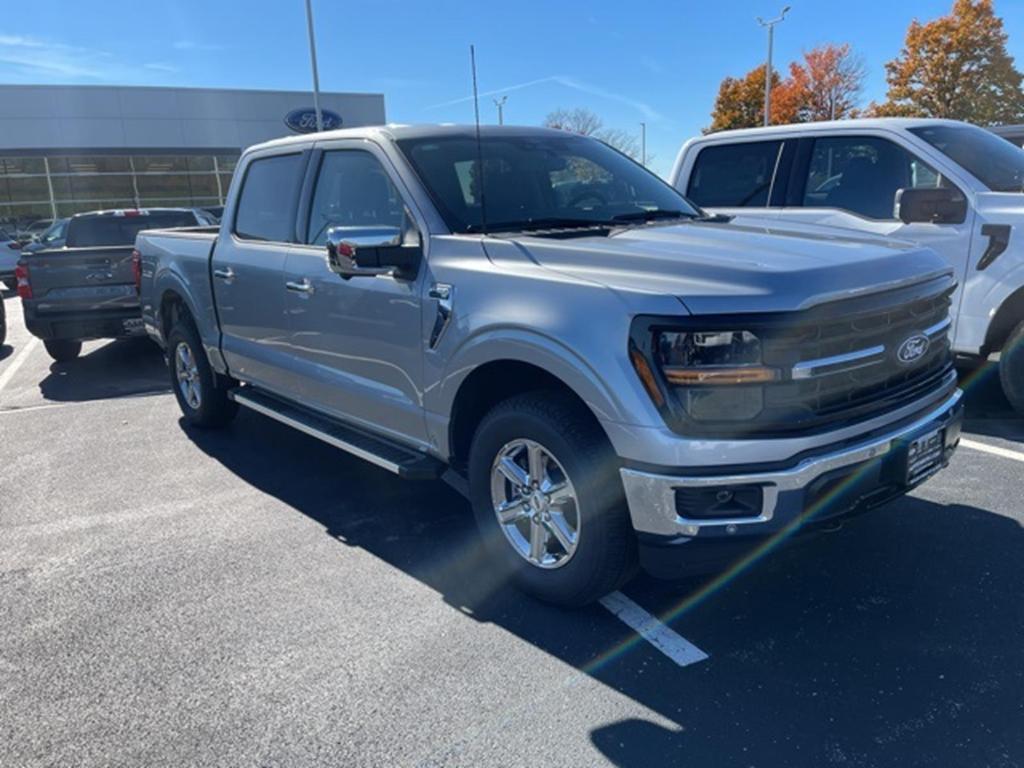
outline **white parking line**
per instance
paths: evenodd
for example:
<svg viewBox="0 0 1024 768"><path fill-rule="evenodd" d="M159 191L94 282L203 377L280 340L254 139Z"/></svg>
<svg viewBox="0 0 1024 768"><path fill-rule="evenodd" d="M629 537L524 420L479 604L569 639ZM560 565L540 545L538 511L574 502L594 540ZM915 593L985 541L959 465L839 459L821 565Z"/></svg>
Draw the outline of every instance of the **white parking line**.
<svg viewBox="0 0 1024 768"><path fill-rule="evenodd" d="M961 446L1009 459L1024 462L1024 452L1016 451L967 439L961 438L960 443Z"/></svg>
<svg viewBox="0 0 1024 768"><path fill-rule="evenodd" d="M695 646L665 625L621 592L616 591L599 600L602 605L656 648L680 666L686 666L708 659L709 655Z"/></svg>
<svg viewBox="0 0 1024 768"><path fill-rule="evenodd" d="M28 342L17 354L3 373L0 373L0 394L2 392L18 370L24 363L32 352L38 345L38 338L32 337Z"/></svg>

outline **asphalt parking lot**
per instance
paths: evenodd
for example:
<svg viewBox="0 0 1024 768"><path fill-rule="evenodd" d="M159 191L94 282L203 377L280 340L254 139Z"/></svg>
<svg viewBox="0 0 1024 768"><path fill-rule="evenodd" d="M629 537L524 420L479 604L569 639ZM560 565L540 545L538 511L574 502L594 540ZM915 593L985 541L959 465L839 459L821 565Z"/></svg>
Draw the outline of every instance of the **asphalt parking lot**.
<svg viewBox="0 0 1024 768"><path fill-rule="evenodd" d="M21 325L18 302L8 295L9 343L0 349L0 766L549 766L1024 766L1024 421L1011 415L989 370L969 372L966 442L949 468L908 497L847 524L841 531L779 550L722 580L667 585L641 577L623 591L630 601L708 657L683 666L627 625L603 605L569 613L538 604L488 577L465 501L442 483L408 483L249 411L222 433L183 429L158 350L146 340L91 343L75 363L55 365Z"/></svg>

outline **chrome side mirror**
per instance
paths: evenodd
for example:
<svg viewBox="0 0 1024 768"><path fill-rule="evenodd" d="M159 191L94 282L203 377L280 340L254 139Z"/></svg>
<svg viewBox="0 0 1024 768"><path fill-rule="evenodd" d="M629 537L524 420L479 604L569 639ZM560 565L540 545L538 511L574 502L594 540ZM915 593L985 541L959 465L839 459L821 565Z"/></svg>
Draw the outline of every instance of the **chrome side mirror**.
<svg viewBox="0 0 1024 768"><path fill-rule="evenodd" d="M347 279L354 277L369 277L387 275L406 280L413 279L417 272L422 253L417 233L412 239L401 227L385 226L336 226L328 229L326 233L327 265L334 272Z"/></svg>

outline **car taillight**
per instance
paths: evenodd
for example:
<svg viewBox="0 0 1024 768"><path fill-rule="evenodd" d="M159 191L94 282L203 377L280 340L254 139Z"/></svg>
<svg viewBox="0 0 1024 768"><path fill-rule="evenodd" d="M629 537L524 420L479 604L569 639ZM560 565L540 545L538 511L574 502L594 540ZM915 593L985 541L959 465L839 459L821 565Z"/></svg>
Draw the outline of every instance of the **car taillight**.
<svg viewBox="0 0 1024 768"><path fill-rule="evenodd" d="M20 263L15 266L16 287L18 296L23 299L33 299L33 294L28 267L24 263Z"/></svg>
<svg viewBox="0 0 1024 768"><path fill-rule="evenodd" d="M20 250L23 244L18 241L11 241L7 243L7 244L10 249L16 250Z"/></svg>
<svg viewBox="0 0 1024 768"><path fill-rule="evenodd" d="M131 256L131 261L133 278L137 294L141 294L141 280L142 276L141 263L141 254L137 249L133 249Z"/></svg>

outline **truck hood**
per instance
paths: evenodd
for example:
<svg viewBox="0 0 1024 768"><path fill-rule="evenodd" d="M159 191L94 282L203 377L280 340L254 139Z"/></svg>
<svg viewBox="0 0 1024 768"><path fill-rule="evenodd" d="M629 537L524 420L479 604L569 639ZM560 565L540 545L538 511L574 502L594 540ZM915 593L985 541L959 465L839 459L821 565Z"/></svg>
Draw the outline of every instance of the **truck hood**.
<svg viewBox="0 0 1024 768"><path fill-rule="evenodd" d="M920 282L953 273L947 263L933 251L899 240L863 236L816 225L782 223L761 217L738 217L729 223L697 222L640 227L625 230L606 237L590 237L561 240L533 237L517 238L517 244L530 258L548 269L604 285L612 290L677 296L693 314L793 311L828 302Z"/></svg>

